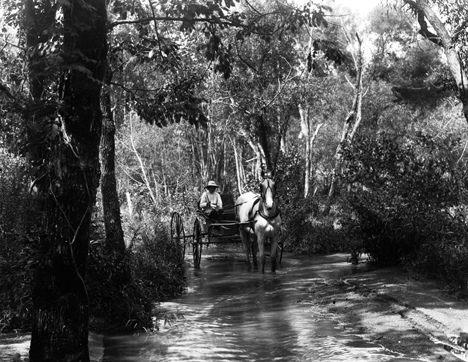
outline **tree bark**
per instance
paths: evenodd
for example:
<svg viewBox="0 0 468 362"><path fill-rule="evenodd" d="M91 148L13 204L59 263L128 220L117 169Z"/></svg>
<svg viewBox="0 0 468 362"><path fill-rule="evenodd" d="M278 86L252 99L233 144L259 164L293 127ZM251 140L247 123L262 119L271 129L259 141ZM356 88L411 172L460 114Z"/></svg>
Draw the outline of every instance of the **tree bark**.
<svg viewBox="0 0 468 362"><path fill-rule="evenodd" d="M107 55L106 20L106 4L104 0L75 0L63 6L63 23L64 29L63 48L67 61L58 88L61 92L57 96L60 107L55 115L51 115L58 124L58 133L55 139L45 147L45 142L36 145L43 148L44 157L42 161L41 176L43 181L38 186L38 190L43 199L43 209L45 216L44 228L39 245L39 261L33 283L33 320L30 353L30 361L89 361L88 332L89 303L84 278L89 241L89 227L99 181L99 144L101 132L101 115L99 99L103 74L103 64ZM31 16L39 16L34 9L35 3L31 1L32 11L25 13L26 19L32 21ZM45 79L50 85L58 79Z"/></svg>
<svg viewBox="0 0 468 362"><path fill-rule="evenodd" d="M125 290L133 284L132 276L128 260L125 256L125 243L121 220L120 205L118 196L115 169L115 135L116 129L111 104L110 86L112 77L112 72L109 64L106 60L103 84L101 91L102 128L100 148L101 172L101 190L105 230L106 235L105 250L115 266L109 281L109 289L122 293L121 297L126 298ZM107 326L120 325L131 319L133 311L131 304L125 303L120 308L116 308L110 311L107 316Z"/></svg>
<svg viewBox="0 0 468 362"><path fill-rule="evenodd" d="M102 130L100 149L101 173L101 190L107 250L114 256L116 264L119 264L123 259L125 251L125 244L121 221L120 204L117 191L117 187L115 171L115 135L116 129L111 107L110 86L112 76L112 72L108 63L106 61L104 80L104 86L101 91Z"/></svg>

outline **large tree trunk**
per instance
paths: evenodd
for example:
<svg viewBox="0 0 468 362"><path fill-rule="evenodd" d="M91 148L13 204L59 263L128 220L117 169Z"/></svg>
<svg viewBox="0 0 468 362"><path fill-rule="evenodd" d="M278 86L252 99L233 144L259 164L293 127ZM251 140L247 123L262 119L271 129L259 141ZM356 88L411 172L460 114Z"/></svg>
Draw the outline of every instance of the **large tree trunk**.
<svg viewBox="0 0 468 362"><path fill-rule="evenodd" d="M104 80L104 86L101 91L102 129L100 148L101 172L101 190L104 219L106 238L105 249L114 265L113 271L109 281L109 287L113 296L121 294L122 301L128 297L127 290L133 285L133 281L129 263L127 258L125 258L125 244L121 221L120 204L118 196L115 169L115 126L113 114L111 107L110 85L112 74L109 64L106 61ZM117 325L122 325L133 317L133 311L132 306L127 303L123 303L120 308L115 308L108 313L107 327ZM144 300L144 296L140 296L140 300ZM133 289L133 293L139 292Z"/></svg>
<svg viewBox="0 0 468 362"><path fill-rule="evenodd" d="M125 250L125 244L121 221L120 204L117 191L117 187L115 171L115 134L116 130L113 116L111 108L110 85L112 77L112 72L108 63L106 62L104 85L101 92L102 130L102 134L100 146L101 174L101 191L106 237L106 246L115 259L115 263L118 264L122 261Z"/></svg>
<svg viewBox="0 0 468 362"><path fill-rule="evenodd" d="M268 133L265 118L265 114L260 114L257 119L259 123L258 127L259 129L259 145L261 148L264 158L265 165L266 169L265 171L274 171L271 157L270 148L268 142L268 136L267 138Z"/></svg>
<svg viewBox="0 0 468 362"><path fill-rule="evenodd" d="M58 98L60 105L55 118L58 133L54 141L44 151L45 156L42 161L41 180L38 190L44 201L43 205L46 219L39 249L37 272L33 284L33 321L30 354L30 361L89 361L88 340L88 317L89 303L84 278L89 241L89 227L99 181L99 143L101 132L101 114L99 101L104 62L107 55L106 26L106 5L104 0L75 0L63 6L63 19L64 33L63 44L67 70L63 71ZM40 15L32 11L25 14L27 18ZM32 0L28 3L35 9ZM57 79L48 79L52 83Z"/></svg>

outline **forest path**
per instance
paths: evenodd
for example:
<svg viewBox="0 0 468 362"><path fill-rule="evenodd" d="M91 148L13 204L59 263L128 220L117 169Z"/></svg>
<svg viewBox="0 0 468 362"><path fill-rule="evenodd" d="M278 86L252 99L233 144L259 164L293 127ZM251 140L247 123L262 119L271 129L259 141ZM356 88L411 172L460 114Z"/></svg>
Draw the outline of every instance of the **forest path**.
<svg viewBox="0 0 468 362"><path fill-rule="evenodd" d="M122 362L147 361L343 361L423 361L417 350L409 350L406 354L397 349L387 348L379 339L374 337L353 311L362 312L366 310L365 298L358 293L354 282L347 282L348 278L369 275L375 267L367 263L352 265L346 261L346 253L312 257L284 254L283 264L276 274L253 272L247 269L240 246L220 245L204 249L200 270L194 269L191 260L187 260L187 272L188 290L187 294L158 306L158 331L148 335L130 336L107 336L104 341L104 361ZM453 357L440 347L430 343L448 358ZM347 294L354 293L357 299L350 299L347 307ZM408 336L415 334L412 325L408 324ZM422 333L415 332L424 342L428 338ZM383 299L377 302L386 308L388 302ZM427 345L422 353L426 355Z"/></svg>

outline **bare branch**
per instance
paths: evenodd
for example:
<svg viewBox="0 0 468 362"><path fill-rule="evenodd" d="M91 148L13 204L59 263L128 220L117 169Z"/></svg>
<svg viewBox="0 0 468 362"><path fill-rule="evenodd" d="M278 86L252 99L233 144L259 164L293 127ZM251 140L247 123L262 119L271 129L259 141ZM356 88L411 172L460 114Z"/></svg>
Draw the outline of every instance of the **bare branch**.
<svg viewBox="0 0 468 362"><path fill-rule="evenodd" d="M433 33L428 29L428 25L425 18L425 12L422 10L418 8L417 13L418 22L421 28L418 33L430 41L440 46L443 46L443 42L439 36Z"/></svg>

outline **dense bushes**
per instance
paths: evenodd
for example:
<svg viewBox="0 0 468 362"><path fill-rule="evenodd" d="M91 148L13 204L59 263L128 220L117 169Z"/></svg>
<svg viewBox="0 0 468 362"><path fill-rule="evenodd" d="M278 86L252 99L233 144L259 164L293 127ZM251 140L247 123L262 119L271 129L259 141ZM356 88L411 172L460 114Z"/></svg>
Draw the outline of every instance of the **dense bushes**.
<svg viewBox="0 0 468 362"><path fill-rule="evenodd" d="M0 328L0 332L10 332L14 330L21 330L29 328L31 320L32 301L30 292L32 277L32 270L31 249L32 241L30 236L18 234L11 232L0 231Z"/></svg>
<svg viewBox="0 0 468 362"><path fill-rule="evenodd" d="M115 283L108 283L115 275L127 275L116 270L124 266L123 262L116 264L111 254L106 251L103 243L99 241L92 243L88 263L87 284L89 289L92 320L104 323L106 328L126 326L130 329L139 329L147 325L151 316L150 311L154 304L173 296L181 294L184 290L185 284L181 246L170 241L166 228L157 215L147 214L144 220L133 221L127 220L124 225L126 230L127 240L126 262L131 272L131 278L120 280ZM109 287L121 285L123 287L114 289ZM93 323L93 327L102 327L98 324Z"/></svg>
<svg viewBox="0 0 468 362"><path fill-rule="evenodd" d="M90 301L91 319L104 321L108 324L138 328L148 322L152 304L182 292L185 284L182 266L180 246L169 242L168 233L158 215L147 213L143 219L125 220L126 236L132 240L126 254L126 260L131 270L132 282L122 281L123 288L112 290L110 280L115 275L119 275L118 270L123 264L116 264L111 255L104 248L103 238L104 232L98 216L93 223L93 232L88 261L87 284ZM40 239L40 212L36 201L29 189L28 169L24 159L0 150L0 332L30 329L32 304L31 293L31 283L37 258L35 253Z"/></svg>
<svg viewBox="0 0 468 362"><path fill-rule="evenodd" d="M135 329L140 328L149 322L151 306L151 301L143 292L136 283L133 282L130 273L126 273L124 269L129 263L132 257L131 253L127 251L124 260L117 262L115 258L107 251L104 243L101 242L91 243L89 254L86 281L90 303L90 308L91 328L99 330L104 329L109 330L120 329L126 326L130 329Z"/></svg>
<svg viewBox="0 0 468 362"><path fill-rule="evenodd" d="M327 215L322 214L328 201L325 193L320 190L314 195L304 198L304 172L302 158L294 151L279 157L275 178L278 185L278 201L281 209L282 225L282 237L286 250L309 254L342 251L346 247L341 228L335 222L339 209L335 208Z"/></svg>
<svg viewBox="0 0 468 362"><path fill-rule="evenodd" d="M28 175L25 160L0 149L0 312L0 332L4 332L28 327L30 322L32 303L30 289L34 261L33 257L35 241L38 237L37 227L38 223L37 209L33 198L28 191L27 185Z"/></svg>
<svg viewBox="0 0 468 362"><path fill-rule="evenodd" d="M369 254L372 259L389 264L395 264L404 261L415 266L421 271L432 273L451 281L459 288L465 288L468 278L462 269L468 264L467 242L468 230L466 226L464 207L467 201L467 177L465 164L460 161L460 154L456 151L459 143L451 139L438 139L420 134L412 138L399 138L383 135L376 138L361 137L345 149L343 154L347 167L344 178L351 186L348 200L350 208L349 218L345 222L347 231L356 237L355 241L361 250Z"/></svg>
<svg viewBox="0 0 468 362"><path fill-rule="evenodd" d="M154 230L153 234L143 236L141 244L135 245L133 249L132 268L135 279L139 284L146 295L150 297L152 301L161 301L180 294L184 291L185 285L182 252L180 244L174 243L169 239L168 234L162 225L158 225Z"/></svg>

